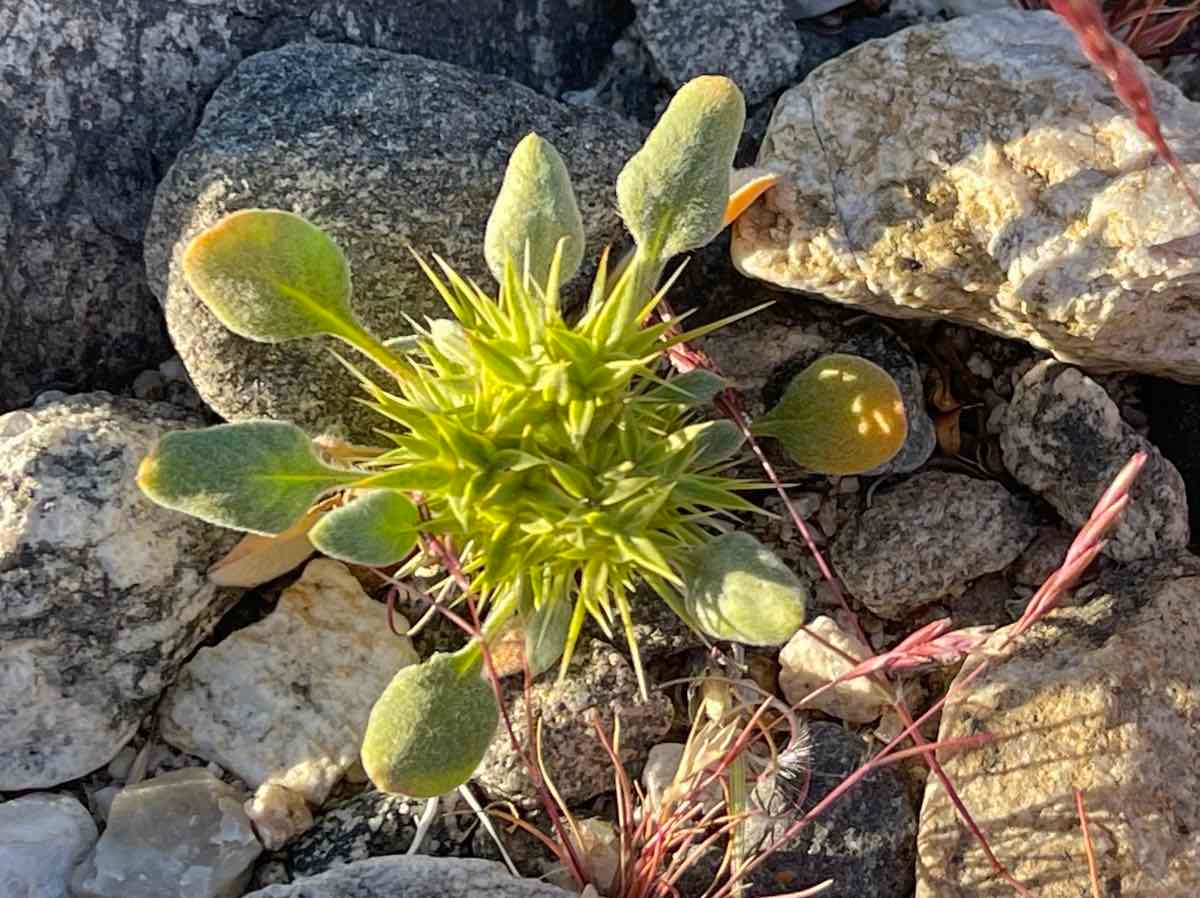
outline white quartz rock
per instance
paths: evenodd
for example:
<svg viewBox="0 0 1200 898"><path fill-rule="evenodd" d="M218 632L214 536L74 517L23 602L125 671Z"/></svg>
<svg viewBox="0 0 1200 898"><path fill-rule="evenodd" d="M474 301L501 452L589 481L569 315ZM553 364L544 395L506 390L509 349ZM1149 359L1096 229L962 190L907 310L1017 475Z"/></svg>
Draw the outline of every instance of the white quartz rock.
<svg viewBox="0 0 1200 898"><path fill-rule="evenodd" d="M214 647L201 649L182 671L178 681L165 699L159 715L164 739L179 748L221 765L255 788L269 782L284 786L316 806L324 802L331 789L357 760L371 706L398 669L417 660L408 639L389 632L383 605L370 599L348 569L338 562L320 558L309 563L300 579L283 593L276 609L261 621L236 632ZM397 617L398 629L406 625Z"/></svg>

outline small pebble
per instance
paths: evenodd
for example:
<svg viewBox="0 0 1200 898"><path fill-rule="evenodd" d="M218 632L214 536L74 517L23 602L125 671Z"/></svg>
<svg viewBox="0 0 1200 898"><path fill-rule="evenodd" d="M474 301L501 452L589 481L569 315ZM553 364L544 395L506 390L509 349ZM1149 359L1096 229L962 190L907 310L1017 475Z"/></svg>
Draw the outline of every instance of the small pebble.
<svg viewBox="0 0 1200 898"><path fill-rule="evenodd" d="M40 408L67 398L68 394L60 390L48 390L39 394L34 400L32 404L32 408Z"/></svg>
<svg viewBox="0 0 1200 898"><path fill-rule="evenodd" d="M162 398L166 384L164 377L157 370L146 370L138 374L131 385L133 394L137 399L158 401Z"/></svg>
<svg viewBox="0 0 1200 898"><path fill-rule="evenodd" d="M159 373L168 381L183 382L188 382L188 376L184 365L180 357L176 355L160 364L158 368Z"/></svg>
<svg viewBox="0 0 1200 898"><path fill-rule="evenodd" d="M994 367L992 362L977 351L971 354L967 360L967 368L973 373L982 379L989 380L994 376Z"/></svg>
<svg viewBox="0 0 1200 898"><path fill-rule="evenodd" d="M33 416L23 410L18 410L0 416L0 438L9 438L17 436L29 429L33 423Z"/></svg>
<svg viewBox="0 0 1200 898"><path fill-rule="evenodd" d="M1003 431L1005 423L1005 417L1008 407L1008 402L1002 402L991 409L987 419L985 429L987 434L994 436L999 436Z"/></svg>
<svg viewBox="0 0 1200 898"><path fill-rule="evenodd" d="M853 494L858 492L860 488L860 482L858 477L843 477L838 481L837 488L838 493L843 494Z"/></svg>
<svg viewBox="0 0 1200 898"><path fill-rule="evenodd" d="M113 779L125 781L137 755L136 751L130 746L124 746L107 765L107 772Z"/></svg>

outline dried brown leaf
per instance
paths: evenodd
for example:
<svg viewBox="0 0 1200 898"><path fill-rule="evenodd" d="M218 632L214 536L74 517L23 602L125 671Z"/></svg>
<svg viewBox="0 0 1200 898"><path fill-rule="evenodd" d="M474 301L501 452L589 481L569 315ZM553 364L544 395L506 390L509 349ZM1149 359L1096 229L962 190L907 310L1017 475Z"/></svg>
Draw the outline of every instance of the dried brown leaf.
<svg viewBox="0 0 1200 898"><path fill-rule="evenodd" d="M209 580L219 586L249 588L263 584L297 567L316 551L308 539L309 532L328 507L324 504L312 510L288 530L273 536L248 534L228 553L211 566L208 572Z"/></svg>

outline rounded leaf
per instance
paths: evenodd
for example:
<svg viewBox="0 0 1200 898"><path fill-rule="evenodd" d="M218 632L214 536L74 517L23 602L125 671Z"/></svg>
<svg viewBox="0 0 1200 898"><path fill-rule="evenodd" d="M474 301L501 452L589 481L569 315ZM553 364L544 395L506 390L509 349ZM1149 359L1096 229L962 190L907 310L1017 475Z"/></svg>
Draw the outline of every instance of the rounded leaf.
<svg viewBox="0 0 1200 898"><path fill-rule="evenodd" d="M281 533L300 520L321 494L362 478L362 473L330 467L319 458L307 434L290 423L268 421L250 421L193 431L177 431L165 434L139 467L137 481L143 492L156 503L218 525L269 535Z"/></svg>
<svg viewBox="0 0 1200 898"><path fill-rule="evenodd" d="M734 532L718 537L694 550L687 568L685 609L701 631L714 638L761 646L785 643L804 623L807 591L803 582L773 553L748 533Z"/></svg>
<svg viewBox="0 0 1200 898"><path fill-rule="evenodd" d="M521 270L528 249L530 272L539 285L545 286L559 241L566 239L560 266L560 281L568 281L580 267L584 250L584 228L568 171L560 155L550 143L533 132L520 141L510 157L501 188L486 226L484 251L487 264L497 281L502 281L505 264L510 260Z"/></svg>
<svg viewBox="0 0 1200 898"><path fill-rule="evenodd" d="M498 725L498 712L491 686L481 677L478 663L461 672L459 656L437 653L420 665L405 667L396 674L371 711L362 747L362 764L372 782L382 791L418 798L433 797L454 789L469 779L485 755Z"/></svg>
<svg viewBox="0 0 1200 898"><path fill-rule="evenodd" d="M229 214L192 240L183 255L183 272L190 287L225 326L238 335L261 342L279 342L320 334L346 335L359 329L349 306L351 284L349 267L340 249L327 234L300 216L280 210L248 209Z"/></svg>
<svg viewBox="0 0 1200 898"><path fill-rule="evenodd" d="M308 535L313 545L326 555L349 563L378 567L388 566L404 559L412 549L418 536L420 517L417 507L400 493L388 490L374 490L324 515Z"/></svg>
<svg viewBox="0 0 1200 898"><path fill-rule="evenodd" d="M849 475L869 471L888 462L902 447L907 435L907 424L902 397L896 383L883 369L861 357L843 354L830 354L819 359L794 378L775 407L752 424L753 434L775 437L793 459L811 470L830 475Z"/></svg>
<svg viewBox="0 0 1200 898"><path fill-rule="evenodd" d="M642 147L625 166L617 180L618 203L623 220L639 246L655 258L665 261L673 255L708 244L723 229L730 192L733 160L745 120L745 104L741 93L729 78L711 75L695 78L679 89Z"/></svg>

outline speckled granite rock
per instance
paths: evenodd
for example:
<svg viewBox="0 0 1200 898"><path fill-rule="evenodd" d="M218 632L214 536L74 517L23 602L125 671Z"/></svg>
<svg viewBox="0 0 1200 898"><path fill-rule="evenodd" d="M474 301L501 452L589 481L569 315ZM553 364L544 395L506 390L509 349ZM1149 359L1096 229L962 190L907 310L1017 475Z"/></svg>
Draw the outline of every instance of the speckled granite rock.
<svg viewBox="0 0 1200 898"><path fill-rule="evenodd" d="M635 26L658 66L676 88L698 75L719 72L733 79L751 104L764 100L773 92L790 84L798 74L803 57L805 38L788 17L784 0L715 0L700 4L685 0L634 0L637 13Z"/></svg>
<svg viewBox="0 0 1200 898"><path fill-rule="evenodd" d="M596 640L578 648L566 678L559 684L552 673L536 682L531 693L542 722L544 759L548 773L569 806L612 789L612 765L590 722L595 716L610 739L615 718L621 717L621 760L631 765L631 775L637 775L636 765L669 730L672 720L672 705L664 694L651 690L648 702L638 698L637 678L629 662L611 646ZM502 726L475 775L476 782L494 798L508 799L525 806L535 806L539 799ZM525 739L525 705L520 678L511 679L505 692L511 718L516 724L518 738Z"/></svg>
<svg viewBox="0 0 1200 898"><path fill-rule="evenodd" d="M1001 484L943 471L930 471L913 476L895 489L877 491L871 505L839 531L832 546L831 559L848 590L874 613L885 618L900 620L910 611L937 600L960 595L972 579L1006 568L1037 535L1030 509L1024 501L1008 493Z"/></svg>
<svg viewBox="0 0 1200 898"><path fill-rule="evenodd" d="M407 638L394 636L386 626L384 606L370 599L343 563L321 558L309 563L300 579L283 593L275 610L261 621L238 631L214 646L202 648L183 669L159 709L162 738L180 749L224 766L254 788L269 781L298 793L311 804L320 806L347 769L357 763L363 734L373 704L397 670L417 660Z"/></svg>
<svg viewBox="0 0 1200 898"><path fill-rule="evenodd" d="M422 0L419 14L393 0L245 0L234 3L185 0L55 0L0 4L0 158L5 159L0 188L0 411L23 405L40 390L53 385L114 388L138 371L171 355L170 345L143 272L140 245L156 183L191 133L213 89L243 57L271 48L315 38L410 52L512 77L550 93L589 84L630 16L626 5L612 0Z"/></svg>
<svg viewBox="0 0 1200 898"><path fill-rule="evenodd" d="M336 867L374 857L404 854L411 844L416 831L416 821L423 812L425 801L369 790L325 809L317 816L313 827L287 846L287 862L292 874L298 877L311 877ZM471 841L465 831L456 836L449 825L454 822L454 817L439 815L422 841L420 854L437 856L459 856L469 852ZM470 825L474 819L469 817L462 822Z"/></svg>
<svg viewBox="0 0 1200 898"><path fill-rule="evenodd" d="M702 4L687 0L633 0L637 13L633 29L644 41L659 71L677 87L700 74L721 73L733 79L742 89L750 106L768 100L772 94L804 77L816 67L862 41L883 36L911 23L911 19L888 15L855 16L835 32L801 27L796 22L806 14L795 0L707 0Z"/></svg>
<svg viewBox="0 0 1200 898"><path fill-rule="evenodd" d="M872 772L775 855L770 857L753 879L758 895L778 894L781 890L803 888L832 877L834 884L823 894L831 898L906 898L912 885L917 820L898 771L885 768ZM834 724L817 722L810 725L812 740L811 768L813 777L802 805L778 821L772 835L777 838L793 821L797 811L802 815L822 800L842 781L870 757L871 747L861 738ZM783 814L782 796L777 791L767 806L772 813Z"/></svg>
<svg viewBox="0 0 1200 898"><path fill-rule="evenodd" d="M1117 568L1075 596L1080 605L1054 612L1002 654L997 663L943 711L939 738L944 740L989 730L1000 738L975 751L949 753L941 761L1002 862L1038 898L1077 898L1091 893L1073 790L1082 789L1096 849L1100 882L1106 893L1153 898L1182 898L1200 893L1200 776L1195 760L1200 754L1200 692L1200 559L1185 556ZM930 780L920 820L917 898L975 898L1001 889L975 840L957 818L943 790ZM985 650L995 655L1006 631L999 631ZM960 682L975 665L970 660L957 677Z"/></svg>
<svg viewBox="0 0 1200 898"><path fill-rule="evenodd" d="M241 807L240 792L207 772L196 768L169 773L124 789L115 797L105 831L89 857L73 872L72 895L76 898L240 898L254 862L262 849Z"/></svg>
<svg viewBox="0 0 1200 898"><path fill-rule="evenodd" d="M247 894L244 898L381 898L388 895L397 898L571 898L575 894L541 882L514 878L499 864L483 860L406 856L373 858L338 867L326 873L288 885L276 885Z"/></svg>
<svg viewBox="0 0 1200 898"><path fill-rule="evenodd" d="M0 894L10 898L68 898L68 882L71 871L97 840L97 826L87 811L73 796L57 794L29 794L0 804Z"/></svg>
<svg viewBox="0 0 1200 898"><path fill-rule="evenodd" d="M174 678L179 667L236 598L236 591L217 589L204 578L206 569L232 541L224 531L155 505L141 495L134 480L140 460L165 431L197 425L197 421L171 406L118 399L97 392L0 417L0 789L13 790L45 787L78 777L106 764L133 734L139 721Z"/></svg>
<svg viewBox="0 0 1200 898"><path fill-rule="evenodd" d="M757 161L788 179L736 223L733 244L734 260L745 273L789 289L813 292L882 314L900 317L949 317L1033 344L1096 369L1132 369L1184 380L1200 381L1200 315L1191 299L1200 276L1200 259L1195 250L1200 216L1116 99L1107 81L1086 62L1073 35L1053 14L1013 10L911 28L889 38L862 45L821 68L779 100ZM1168 139L1185 161L1200 153L1200 107L1150 73L1154 105Z"/></svg>
<svg viewBox="0 0 1200 898"><path fill-rule="evenodd" d="M293 46L247 59L217 91L191 144L183 150L159 189L146 239L147 270L152 287L164 303L171 336L201 396L228 420L263 416L291 420L311 430L371 435L379 416L353 401L361 389L329 351L338 342L329 337L268 346L251 342L225 331L184 282L178 263L188 240L227 212L250 206L280 207L305 214L330 233L346 253L353 271L356 313L384 338L410 332L405 316L443 315L444 306L405 248L408 243L425 254L436 252L482 284L493 284L480 251L484 227L513 145L532 129L555 144L572 172L587 232L589 257L622 233L612 193L617 172L640 143L640 129L609 113L563 106L513 82L416 57L335 45Z"/></svg>
<svg viewBox="0 0 1200 898"><path fill-rule="evenodd" d="M1131 490L1131 500L1104 550L1112 559L1127 561L1173 553L1189 543L1187 495L1178 470L1158 450L1122 420L1117 406L1101 386L1075 368L1048 360L1032 368L1019 383L1007 411L1000 439L1006 468L1019 481L1044 497L1070 525L1078 527L1088 518L1095 503L1124 464L1140 449L1151 456Z"/></svg>

